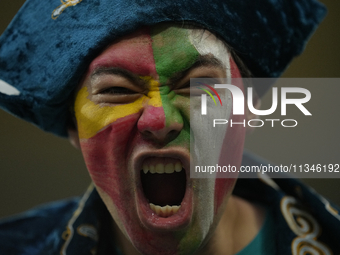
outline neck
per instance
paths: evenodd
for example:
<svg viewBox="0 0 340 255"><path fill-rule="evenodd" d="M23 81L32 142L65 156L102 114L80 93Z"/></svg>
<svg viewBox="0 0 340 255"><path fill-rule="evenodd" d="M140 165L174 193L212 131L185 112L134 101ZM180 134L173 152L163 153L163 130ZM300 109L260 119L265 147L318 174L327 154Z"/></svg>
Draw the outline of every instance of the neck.
<svg viewBox="0 0 340 255"><path fill-rule="evenodd" d="M263 224L265 215L265 209L259 206L252 204L241 198L235 196L231 196L228 202L226 209L221 218L213 235L206 245L198 255L216 254L217 255L233 255L245 248L256 236L260 230Z"/></svg>

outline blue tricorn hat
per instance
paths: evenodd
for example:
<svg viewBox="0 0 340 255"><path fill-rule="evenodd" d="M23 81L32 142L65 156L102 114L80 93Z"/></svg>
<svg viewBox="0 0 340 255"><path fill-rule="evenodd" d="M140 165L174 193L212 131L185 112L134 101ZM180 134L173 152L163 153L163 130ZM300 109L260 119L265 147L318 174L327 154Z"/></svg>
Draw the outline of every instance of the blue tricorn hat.
<svg viewBox="0 0 340 255"><path fill-rule="evenodd" d="M315 0L175 0L168 1L160 0L63 0L27 0L0 38L0 106L15 115L35 124L44 130L62 136L67 136L67 130L72 92L91 61L104 47L118 38L141 27L163 22L179 22L188 21L196 23L220 36L233 48L255 77L279 77L293 58L302 52L309 37L326 14L326 8ZM269 85L260 85L255 88L260 96L268 89Z"/></svg>

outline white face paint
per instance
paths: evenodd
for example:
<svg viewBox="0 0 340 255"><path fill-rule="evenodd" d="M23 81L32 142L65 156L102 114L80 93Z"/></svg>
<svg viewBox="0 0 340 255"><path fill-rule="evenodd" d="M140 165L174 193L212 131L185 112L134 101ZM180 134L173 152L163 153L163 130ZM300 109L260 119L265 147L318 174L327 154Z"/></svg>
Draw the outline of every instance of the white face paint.
<svg viewBox="0 0 340 255"><path fill-rule="evenodd" d="M189 33L189 38L192 43L198 52L202 55L207 55L211 54L221 61L225 67L227 83L231 83L231 68L230 61L231 57L230 53L225 44L225 43L220 40L214 35L209 32L210 31L199 29L192 29Z"/></svg>
<svg viewBox="0 0 340 255"><path fill-rule="evenodd" d="M190 101L190 122L191 132L190 136L191 142L190 148L192 160L191 171L195 171L195 166L212 166L221 165L223 161L219 160L225 156L221 154L224 146L229 146L225 143L228 127L228 125L220 125L213 128L213 119L217 119L224 115L224 119L230 120L232 107L232 98L229 90L218 91L224 106L218 105L216 106L212 99L207 96L207 115L201 115L201 96L191 96ZM189 34L189 39L201 56L208 55L213 56L221 62L225 68L225 76L222 83L231 83L232 78L231 65L232 58L229 51L224 43L208 31L200 29L190 29ZM197 178L206 177L203 179L196 179L195 183L199 188L197 199L201 201L198 205L198 211L205 212L198 215L202 236L207 235L214 221L216 210L220 205L216 203L215 183L216 173L210 174L211 173L204 174L203 173L193 175ZM220 77L210 77L213 78L222 78ZM213 87L215 85L209 84Z"/></svg>

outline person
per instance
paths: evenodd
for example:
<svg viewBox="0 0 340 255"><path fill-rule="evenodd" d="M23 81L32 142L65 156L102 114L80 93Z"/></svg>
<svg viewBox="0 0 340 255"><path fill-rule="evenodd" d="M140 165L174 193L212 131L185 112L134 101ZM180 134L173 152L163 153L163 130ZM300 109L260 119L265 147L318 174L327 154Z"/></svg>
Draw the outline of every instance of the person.
<svg viewBox="0 0 340 255"><path fill-rule="evenodd" d="M277 46L277 38L269 42L264 52L259 52L258 44L235 45L255 32L240 24L231 30L242 29L239 38L227 30L222 21L211 20L211 16L191 20L203 10L204 4L187 15L185 6L178 11L179 18L159 3L146 11L138 0L123 13L124 2L115 10L111 7L112 3L86 3L78 1L67 1L52 11L45 35L31 38L38 27L23 22L37 6L35 0L27 2L1 40L1 103L4 108L38 125L43 129L61 135L67 135L73 145L81 149L93 183L82 198L46 206L1 223L1 249L4 254L229 254L267 253L289 254L293 253L330 254L338 252L340 248L336 240L339 229L339 215L335 207L294 179L240 179L235 188L236 176L218 179L190 179L189 172L192 157L220 160L220 163L237 166L262 164L261 160L247 154L242 155L245 128L238 126L224 130L222 139L213 141L221 154L202 153L202 146L198 145L198 156L190 151L190 129L204 137L208 131L203 125L193 125L190 109L194 101L189 96L188 78L204 77L233 79L248 75L277 77L292 57L301 51L301 47L324 13L324 7L313 1L295 3L298 10L304 4L303 18L309 15L311 25L302 20L298 30L303 35L288 48L291 38ZM224 4L217 2L208 5L215 8L211 15L215 16L222 4L245 18L250 12L243 15L244 5L229 1ZM264 20L272 18L258 11L255 26L267 27ZM113 16L106 25L85 31L92 24L102 24L95 19L105 20ZM267 37L283 36L281 30L282 21ZM25 68L14 68L13 55ZM267 88L256 86L257 92L260 97ZM49 43L39 44L47 38L54 44L53 50ZM279 10L292 10L282 2ZM86 23L78 34L79 20ZM234 52L248 52L242 59ZM66 26L71 20L75 24L73 30ZM164 5L175 9L179 2ZM268 6L277 7L269 1L262 1ZM282 50L291 56L284 59ZM191 21L177 23L178 19ZM281 48L279 57L275 52ZM42 58L50 61L41 63ZM244 91L243 83L238 86Z"/></svg>

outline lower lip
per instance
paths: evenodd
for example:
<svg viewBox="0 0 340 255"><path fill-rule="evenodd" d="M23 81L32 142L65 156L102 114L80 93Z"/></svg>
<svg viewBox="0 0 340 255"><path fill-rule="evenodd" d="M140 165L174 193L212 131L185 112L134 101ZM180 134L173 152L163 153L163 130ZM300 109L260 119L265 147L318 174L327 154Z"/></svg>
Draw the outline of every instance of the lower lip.
<svg viewBox="0 0 340 255"><path fill-rule="evenodd" d="M188 178L187 180L187 186L186 190L185 195L181 204L181 207L178 212L171 216L166 218L158 216L150 207L149 203L145 197L142 189L141 182L137 190L137 196L138 214L140 219L143 224L147 229L155 231L174 230L182 230L189 226L191 220L192 212L192 196L193 194L192 189L188 183Z"/></svg>

